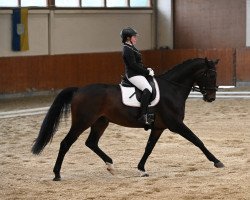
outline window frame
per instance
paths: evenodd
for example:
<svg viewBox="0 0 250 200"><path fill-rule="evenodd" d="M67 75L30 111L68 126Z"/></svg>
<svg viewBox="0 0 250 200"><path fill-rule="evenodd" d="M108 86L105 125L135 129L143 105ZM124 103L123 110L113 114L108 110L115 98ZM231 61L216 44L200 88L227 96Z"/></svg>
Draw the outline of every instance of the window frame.
<svg viewBox="0 0 250 200"><path fill-rule="evenodd" d="M23 0L17 0L17 6L9 7L0 7L0 9L7 9L22 8L29 8L34 9L32 8L44 9L48 9L49 8L49 4L50 0L46 0L46 5L48 6L21 6L21 1Z"/></svg>
<svg viewBox="0 0 250 200"><path fill-rule="evenodd" d="M79 0L79 7L59 7L55 6L55 0L46 0L47 4L47 6L40 7L38 6L29 6L25 8L36 9L40 9L59 10L94 10L92 9L97 10L152 10L154 5L154 0L149 0L150 5L147 7L131 7L130 4L130 0L127 0L127 6L125 7L108 7L107 4L107 0L104 0L104 6L100 7L88 7L82 6L82 0ZM14 7L0 7L0 9L8 9L21 8L21 1L23 0L17 0L18 4L18 6Z"/></svg>

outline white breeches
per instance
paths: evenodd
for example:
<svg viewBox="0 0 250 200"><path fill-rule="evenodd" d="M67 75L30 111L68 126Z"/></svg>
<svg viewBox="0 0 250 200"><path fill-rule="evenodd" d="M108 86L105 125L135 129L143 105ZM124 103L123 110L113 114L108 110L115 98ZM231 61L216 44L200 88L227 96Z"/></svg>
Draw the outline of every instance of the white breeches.
<svg viewBox="0 0 250 200"><path fill-rule="evenodd" d="M129 81L139 89L142 91L145 89L147 89L151 92L149 93L152 93L152 88L145 77L140 75L136 76L134 76L130 78L128 78Z"/></svg>

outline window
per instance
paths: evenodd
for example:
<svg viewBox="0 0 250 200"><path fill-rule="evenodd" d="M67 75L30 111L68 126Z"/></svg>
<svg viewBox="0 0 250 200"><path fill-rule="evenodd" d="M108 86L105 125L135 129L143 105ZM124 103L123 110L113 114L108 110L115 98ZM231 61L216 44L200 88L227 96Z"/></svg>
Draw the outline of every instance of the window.
<svg viewBox="0 0 250 200"><path fill-rule="evenodd" d="M34 0L36 1L32 0L34 1L28 0L21 0L21 6L24 7L33 6L42 7L46 7L47 5L47 0Z"/></svg>
<svg viewBox="0 0 250 200"><path fill-rule="evenodd" d="M34 0L36 1L32 0L0 0L0 7L20 7L18 6L25 7L47 7L47 0Z"/></svg>
<svg viewBox="0 0 250 200"><path fill-rule="evenodd" d="M150 7L151 5L150 4L150 0L130 0L130 7Z"/></svg>
<svg viewBox="0 0 250 200"><path fill-rule="evenodd" d="M58 8L151 8L151 1L153 0L0 0L0 7L6 7L6 8L10 7L10 8L14 7L50 7L54 8L54 6ZM48 2L49 2L49 6L48 6Z"/></svg>
<svg viewBox="0 0 250 200"><path fill-rule="evenodd" d="M136 7L145 8L150 8L151 6L151 0L55 0L55 6L58 7L79 7L81 1L81 7L83 8L90 7L109 8L132 8Z"/></svg>
<svg viewBox="0 0 250 200"><path fill-rule="evenodd" d="M9 1L4 0L0 0L0 7L17 7L18 5L18 1L16 0L7 0Z"/></svg>
<svg viewBox="0 0 250 200"><path fill-rule="evenodd" d="M79 0L55 0L55 6L58 7L79 7L80 5L80 4Z"/></svg>
<svg viewBox="0 0 250 200"><path fill-rule="evenodd" d="M80 6L85 7L104 7L104 1L102 0L82 0L82 5Z"/></svg>
<svg viewBox="0 0 250 200"><path fill-rule="evenodd" d="M107 7L127 7L128 5L128 4L127 0L107 0Z"/></svg>

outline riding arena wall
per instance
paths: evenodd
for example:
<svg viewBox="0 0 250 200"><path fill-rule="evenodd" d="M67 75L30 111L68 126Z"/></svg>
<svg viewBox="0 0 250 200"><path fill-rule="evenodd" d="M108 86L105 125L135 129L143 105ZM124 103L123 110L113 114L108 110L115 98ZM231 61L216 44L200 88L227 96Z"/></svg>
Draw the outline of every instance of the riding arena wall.
<svg viewBox="0 0 250 200"><path fill-rule="evenodd" d="M206 57L210 59L220 59L218 66L218 85L229 85L238 86L250 83L250 72L248 63L250 62L250 50L245 46L249 46L250 36L250 0L220 0L190 0L186 1L178 0L157 0L156 6L149 9L86 9L29 9L29 51L15 52L11 50L11 21L12 9L0 9L0 94L19 93L56 90L71 86L82 86L92 83L109 83L118 84L124 72L119 33L122 27L126 25L132 25L140 34L137 46L142 52L144 64L154 69L156 75L163 73L175 65L189 59L200 57Z"/></svg>
<svg viewBox="0 0 250 200"><path fill-rule="evenodd" d="M78 54L56 55L34 56L8 57L4 57L0 58L0 88L0 93L3 94L9 93L43 91L60 89L71 86L83 86L92 83L106 83L119 84L121 77L124 73L124 69L122 59L121 52L106 52L104 53L88 53ZM206 57L210 59L220 59L218 66L218 85L235 85L239 82L250 82L250 73L248 65L250 56L250 49L235 49L229 48L227 49L213 49L209 50L189 49L165 50L150 50L142 51L143 56L143 60L146 66L150 66L155 70L156 74L160 74L168 70L175 65L184 61L184 60L199 57Z"/></svg>

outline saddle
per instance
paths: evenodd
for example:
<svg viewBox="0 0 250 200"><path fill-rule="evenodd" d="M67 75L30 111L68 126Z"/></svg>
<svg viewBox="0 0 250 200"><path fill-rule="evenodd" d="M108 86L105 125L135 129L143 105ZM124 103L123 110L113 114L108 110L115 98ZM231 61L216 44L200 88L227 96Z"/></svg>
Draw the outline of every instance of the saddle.
<svg viewBox="0 0 250 200"><path fill-rule="evenodd" d="M134 107L138 107L142 106L140 104L142 93L142 91L137 88L131 83L129 81L127 78L122 76L122 79L120 85L122 96L122 101L125 105ZM151 99L150 102L149 107L153 107L154 106L158 103L160 98L159 87L157 81L152 77L148 77L147 79L153 90L152 91Z"/></svg>

